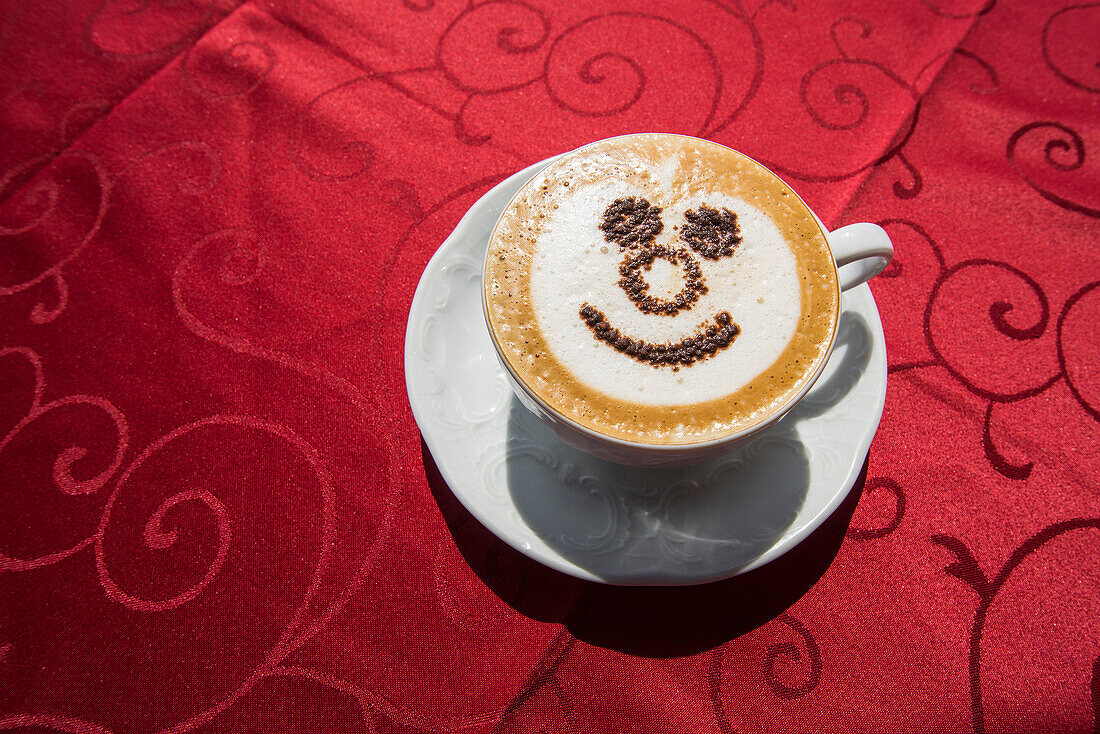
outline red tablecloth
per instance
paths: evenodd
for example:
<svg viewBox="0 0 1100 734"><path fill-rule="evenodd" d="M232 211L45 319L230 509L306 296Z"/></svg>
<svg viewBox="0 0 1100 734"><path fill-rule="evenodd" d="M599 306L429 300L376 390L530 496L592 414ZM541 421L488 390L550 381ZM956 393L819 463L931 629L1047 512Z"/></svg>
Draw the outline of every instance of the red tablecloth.
<svg viewBox="0 0 1100 734"><path fill-rule="evenodd" d="M1086 732L1100 728L1100 253L1100 4L1019 0L824 1L790 0L626 0L453 2L449 0L6 0L0 20L0 570L0 730L84 732L220 731L477 732ZM614 133L663 129L705 136L748 152L781 172L830 225L877 220L895 239L897 260L872 286L886 327L891 374L885 415L862 481L834 518L791 554L746 577L689 590L615 589L579 582L537 566L492 537L455 502L423 447L405 398L401 351L407 311L422 267L468 206L505 175L544 157Z"/></svg>

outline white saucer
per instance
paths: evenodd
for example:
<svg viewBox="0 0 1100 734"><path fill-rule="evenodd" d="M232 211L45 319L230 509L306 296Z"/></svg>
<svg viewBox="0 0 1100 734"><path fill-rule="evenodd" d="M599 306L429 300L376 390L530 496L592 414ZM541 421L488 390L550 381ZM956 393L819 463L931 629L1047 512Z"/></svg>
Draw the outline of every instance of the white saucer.
<svg viewBox="0 0 1100 734"><path fill-rule="evenodd" d="M594 582L635 585L688 585L723 579L762 566L788 551L824 522L845 498L858 477L884 408L887 374L885 342L877 307L866 284L845 293L836 349L817 384L786 418L728 455L693 466L668 469L633 469L596 459L561 442L514 398L493 350L481 310L482 260L495 220L517 190L550 159L525 169L499 184L474 204L425 268L411 306L405 341L405 373L411 409L440 473L460 502L489 530L518 551L558 571Z"/></svg>

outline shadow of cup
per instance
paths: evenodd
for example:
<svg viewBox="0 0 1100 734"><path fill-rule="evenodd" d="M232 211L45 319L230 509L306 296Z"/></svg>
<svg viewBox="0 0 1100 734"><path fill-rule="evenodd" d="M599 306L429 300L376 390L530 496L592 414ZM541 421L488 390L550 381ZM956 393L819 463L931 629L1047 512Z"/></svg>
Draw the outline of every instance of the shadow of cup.
<svg viewBox="0 0 1100 734"><path fill-rule="evenodd" d="M871 358L871 345L873 339L870 328L863 316L854 311L842 312L832 352L825 368L812 388L781 422L796 422L823 416L840 403L855 387L867 369Z"/></svg>
<svg viewBox="0 0 1100 734"><path fill-rule="evenodd" d="M524 522L553 550L583 570L608 583L626 585L668 585L700 583L724 578L752 563L779 542L800 513L811 483L810 449L799 438L798 423L824 415L848 395L868 365L871 334L865 321L856 313L843 314L832 356L817 384L785 418L723 456L687 467L640 469L607 462L565 444L514 398L509 412L506 475L508 491Z"/></svg>
<svg viewBox="0 0 1100 734"><path fill-rule="evenodd" d="M809 481L809 460L801 444L788 432L761 437L725 456L695 466L660 469L639 469L606 462L566 445L516 401L512 403L508 432L507 485L515 506L528 526L559 555L608 583L634 585L699 583L723 577L754 560L772 546L792 523L803 501Z"/></svg>

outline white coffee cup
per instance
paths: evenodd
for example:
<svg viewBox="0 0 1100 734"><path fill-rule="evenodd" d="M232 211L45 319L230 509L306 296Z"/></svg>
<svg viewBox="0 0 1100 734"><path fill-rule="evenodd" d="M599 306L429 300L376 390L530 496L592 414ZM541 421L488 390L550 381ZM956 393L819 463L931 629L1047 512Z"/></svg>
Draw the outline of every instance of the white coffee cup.
<svg viewBox="0 0 1100 734"><path fill-rule="evenodd" d="M550 405L536 394L513 369L490 326L489 333L500 363L517 397L523 405L546 424L557 436L570 445L601 458L618 463L636 466L671 466L689 464L722 454L780 420L808 393L824 369L827 359L820 359L815 371L796 394L761 420L748 428L713 439L690 443L660 443L626 439L606 434L577 422ZM831 252L836 270L835 276L842 292L862 284L882 271L893 258L893 246L886 232L879 226L869 223L852 224L829 232L814 214ZM830 353L836 341L835 325L826 350ZM489 322L488 306L483 301L487 326Z"/></svg>

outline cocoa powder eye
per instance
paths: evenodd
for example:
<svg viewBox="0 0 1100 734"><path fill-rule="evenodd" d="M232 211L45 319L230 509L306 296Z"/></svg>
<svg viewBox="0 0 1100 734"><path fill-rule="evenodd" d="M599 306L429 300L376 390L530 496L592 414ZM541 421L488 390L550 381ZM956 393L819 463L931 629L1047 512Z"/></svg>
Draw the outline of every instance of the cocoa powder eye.
<svg viewBox="0 0 1100 734"><path fill-rule="evenodd" d="M719 210L702 204L698 211L688 210L684 214L686 222L679 231L681 239L690 246L692 250L704 257L713 260L732 255L735 247L742 243L741 230L735 213L726 208Z"/></svg>
<svg viewBox="0 0 1100 734"><path fill-rule="evenodd" d="M606 208L599 228L608 242L617 244L624 249L651 244L663 230L663 223L661 219L662 207L653 206L646 198L627 197L616 199Z"/></svg>

